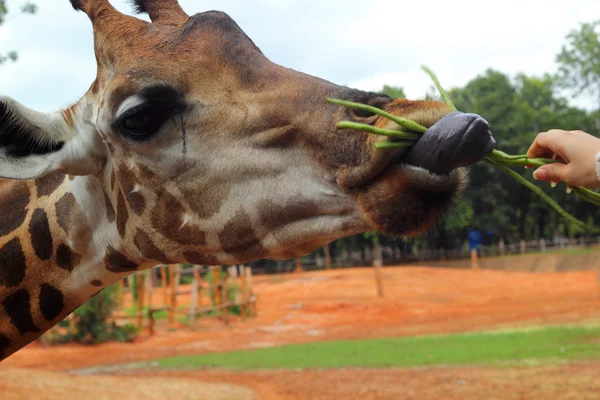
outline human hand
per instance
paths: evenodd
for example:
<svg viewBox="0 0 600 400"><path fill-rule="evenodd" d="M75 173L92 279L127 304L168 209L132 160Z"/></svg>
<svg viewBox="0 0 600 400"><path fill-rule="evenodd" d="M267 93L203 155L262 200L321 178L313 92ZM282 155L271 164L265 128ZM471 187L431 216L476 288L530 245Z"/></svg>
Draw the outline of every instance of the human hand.
<svg viewBox="0 0 600 400"><path fill-rule="evenodd" d="M600 139L581 131L568 131L556 129L541 133L537 136L527 153L529 158L553 158L561 160L566 163L554 163L540 167L534 173L534 178L538 180L556 183L563 182L572 187L584 187L588 189L594 189L600 187L600 181L597 171L597 164L596 157L600 150Z"/></svg>

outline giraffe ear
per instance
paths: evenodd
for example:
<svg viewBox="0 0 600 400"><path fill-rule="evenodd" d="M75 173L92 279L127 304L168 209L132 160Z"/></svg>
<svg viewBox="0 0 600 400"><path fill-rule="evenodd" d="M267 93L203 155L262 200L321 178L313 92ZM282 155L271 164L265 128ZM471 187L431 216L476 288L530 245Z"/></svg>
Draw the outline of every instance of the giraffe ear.
<svg viewBox="0 0 600 400"><path fill-rule="evenodd" d="M59 170L65 173L75 175L87 175L98 171L102 156L92 154L93 147L90 143L94 140L92 135L79 134L74 127L70 127L61 113L47 114L38 112L25 107L10 98L0 97L0 177L11 179L32 179L52 170Z"/></svg>

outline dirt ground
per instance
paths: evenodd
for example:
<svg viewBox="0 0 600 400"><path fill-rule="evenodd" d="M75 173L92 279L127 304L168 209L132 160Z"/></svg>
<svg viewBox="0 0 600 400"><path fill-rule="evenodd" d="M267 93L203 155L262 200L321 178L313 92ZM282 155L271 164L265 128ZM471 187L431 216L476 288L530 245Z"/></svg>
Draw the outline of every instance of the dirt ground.
<svg viewBox="0 0 600 400"><path fill-rule="evenodd" d="M370 268L260 277L254 277L254 289L258 296L258 317L246 321L236 320L226 326L219 320L200 320L193 329L161 326L154 337L144 336L132 344L112 343L94 347L74 345L55 347L32 344L0 364L0 391L10 399L45 398L75 399L126 398L166 398L169 386L191 397L176 398L220 399L224 398L269 400L276 399L476 399L511 398L600 399L600 363L550 367L530 367L525 369L437 368L398 370L277 371L254 373L237 373L221 371L167 372L123 372L100 376L74 374L75 370L94 366L147 361L162 357L275 346L281 344L343 339L357 339L462 332L547 324L600 323L600 289L597 271L542 273L464 270L402 267L384 269L385 298L377 298L373 272ZM30 382L35 382L37 394L30 392ZM170 386L158 378L169 378ZM163 295L156 292L157 303ZM128 390L117 392L124 385Z"/></svg>

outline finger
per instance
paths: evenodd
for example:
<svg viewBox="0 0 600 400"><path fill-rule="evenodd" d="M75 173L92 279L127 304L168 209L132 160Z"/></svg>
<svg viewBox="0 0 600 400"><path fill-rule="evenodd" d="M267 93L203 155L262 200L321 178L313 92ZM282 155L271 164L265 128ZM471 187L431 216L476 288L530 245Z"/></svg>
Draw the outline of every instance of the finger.
<svg viewBox="0 0 600 400"><path fill-rule="evenodd" d="M549 164L541 167L536 170L533 175L534 179L541 181L552 182L558 182L565 181L568 170L568 165L556 163L557 164Z"/></svg>
<svg viewBox="0 0 600 400"><path fill-rule="evenodd" d="M550 158L554 154L561 155L562 142L565 138L566 131L560 130L551 130L539 134L534 141L527 153L528 158Z"/></svg>

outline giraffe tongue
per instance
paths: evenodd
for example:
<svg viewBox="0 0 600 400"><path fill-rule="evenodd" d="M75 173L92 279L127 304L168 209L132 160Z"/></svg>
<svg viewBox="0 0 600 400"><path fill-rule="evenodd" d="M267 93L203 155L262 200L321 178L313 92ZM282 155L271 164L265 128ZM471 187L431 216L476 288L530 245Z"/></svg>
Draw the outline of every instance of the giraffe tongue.
<svg viewBox="0 0 600 400"><path fill-rule="evenodd" d="M447 115L426 131L416 144L403 155L402 159L404 163L426 169L435 174L444 175L458 168L474 165L490 153L496 147L496 142L491 133L490 127L487 121L478 115L459 112L454 112Z"/></svg>

